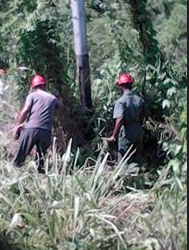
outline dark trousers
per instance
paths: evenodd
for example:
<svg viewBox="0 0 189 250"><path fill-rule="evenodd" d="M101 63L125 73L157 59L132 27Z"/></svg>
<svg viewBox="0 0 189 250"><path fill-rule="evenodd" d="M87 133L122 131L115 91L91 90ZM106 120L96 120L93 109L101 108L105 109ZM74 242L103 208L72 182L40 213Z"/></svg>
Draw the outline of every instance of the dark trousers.
<svg viewBox="0 0 189 250"><path fill-rule="evenodd" d="M141 126L139 125L133 125L126 128L123 126L121 127L118 140L118 161L120 161L128 150L129 150L132 145L132 147L130 153L132 154L129 159L128 162L129 163L135 162L136 163L140 163L142 154L143 144L143 131ZM131 153L134 152L133 154Z"/></svg>
<svg viewBox="0 0 189 250"><path fill-rule="evenodd" d="M14 166L18 167L22 166L26 158L29 154L33 148L35 145L36 147L36 157L38 169L44 166L44 161L43 157L46 153L47 150L50 145L51 141L51 132L48 130L36 128L31 129L27 128L29 129L24 129L21 133L19 141L19 146L16 154L13 161Z"/></svg>

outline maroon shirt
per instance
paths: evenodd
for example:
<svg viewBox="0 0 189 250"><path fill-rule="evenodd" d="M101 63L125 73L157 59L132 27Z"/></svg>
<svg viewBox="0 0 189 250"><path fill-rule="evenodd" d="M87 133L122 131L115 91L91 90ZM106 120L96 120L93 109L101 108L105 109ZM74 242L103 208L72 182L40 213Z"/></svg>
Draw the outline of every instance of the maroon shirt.
<svg viewBox="0 0 189 250"><path fill-rule="evenodd" d="M37 128L49 130L51 131L52 127L52 117L55 110L55 109L59 107L59 102L57 98L53 95L52 94L40 89L37 89L37 90L29 94L26 99L25 106L25 107L29 108L29 114L25 128Z"/></svg>

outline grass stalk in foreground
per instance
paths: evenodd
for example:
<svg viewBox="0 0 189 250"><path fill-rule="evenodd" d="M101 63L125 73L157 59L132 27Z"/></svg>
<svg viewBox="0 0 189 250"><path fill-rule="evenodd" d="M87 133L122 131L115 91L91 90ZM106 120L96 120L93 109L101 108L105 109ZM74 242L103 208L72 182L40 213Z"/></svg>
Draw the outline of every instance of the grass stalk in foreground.
<svg viewBox="0 0 189 250"><path fill-rule="evenodd" d="M180 179L176 181L175 176L169 179L170 166L162 172L158 180L152 189L146 190L142 190L132 189L131 192L125 193L125 182L128 178L128 174L124 172L128 156L110 171L106 167L108 154L104 155L104 158L101 153L94 166L88 166L87 164L79 169L77 167L77 161L79 157L79 150L74 157L71 152L71 140L66 151L62 157L58 156L54 146L53 157L48 159L46 163L53 166L50 171L46 165L46 175L38 175L34 161L30 162L23 168L19 170L12 169L8 162L1 160L0 177L0 230L2 237L6 238L13 245L19 244L21 250L92 250L155 250L185 250L187 241L186 218L186 186Z"/></svg>

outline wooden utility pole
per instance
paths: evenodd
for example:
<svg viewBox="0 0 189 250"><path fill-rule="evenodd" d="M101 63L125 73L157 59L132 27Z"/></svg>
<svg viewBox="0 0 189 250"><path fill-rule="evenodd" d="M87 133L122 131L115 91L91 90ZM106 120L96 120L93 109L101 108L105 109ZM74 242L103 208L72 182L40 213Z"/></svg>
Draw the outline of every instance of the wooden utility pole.
<svg viewBox="0 0 189 250"><path fill-rule="evenodd" d="M74 39L75 48L76 62L76 83L78 83L80 91L80 95L81 103L82 107L91 109L92 105L91 94L90 72L89 63L89 59L87 45L86 24L85 19L85 15L84 0L71 0L72 18L73 23Z"/></svg>

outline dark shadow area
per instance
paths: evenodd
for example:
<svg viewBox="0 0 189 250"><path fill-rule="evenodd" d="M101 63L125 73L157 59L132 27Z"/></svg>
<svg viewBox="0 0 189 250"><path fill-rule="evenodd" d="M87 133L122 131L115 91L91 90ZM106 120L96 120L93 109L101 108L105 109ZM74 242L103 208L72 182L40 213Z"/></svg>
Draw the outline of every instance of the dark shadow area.
<svg viewBox="0 0 189 250"><path fill-rule="evenodd" d="M10 243L7 237L3 236L2 235L1 233L0 236L0 250L25 250L27 249L23 249L18 246L19 245L14 245Z"/></svg>

